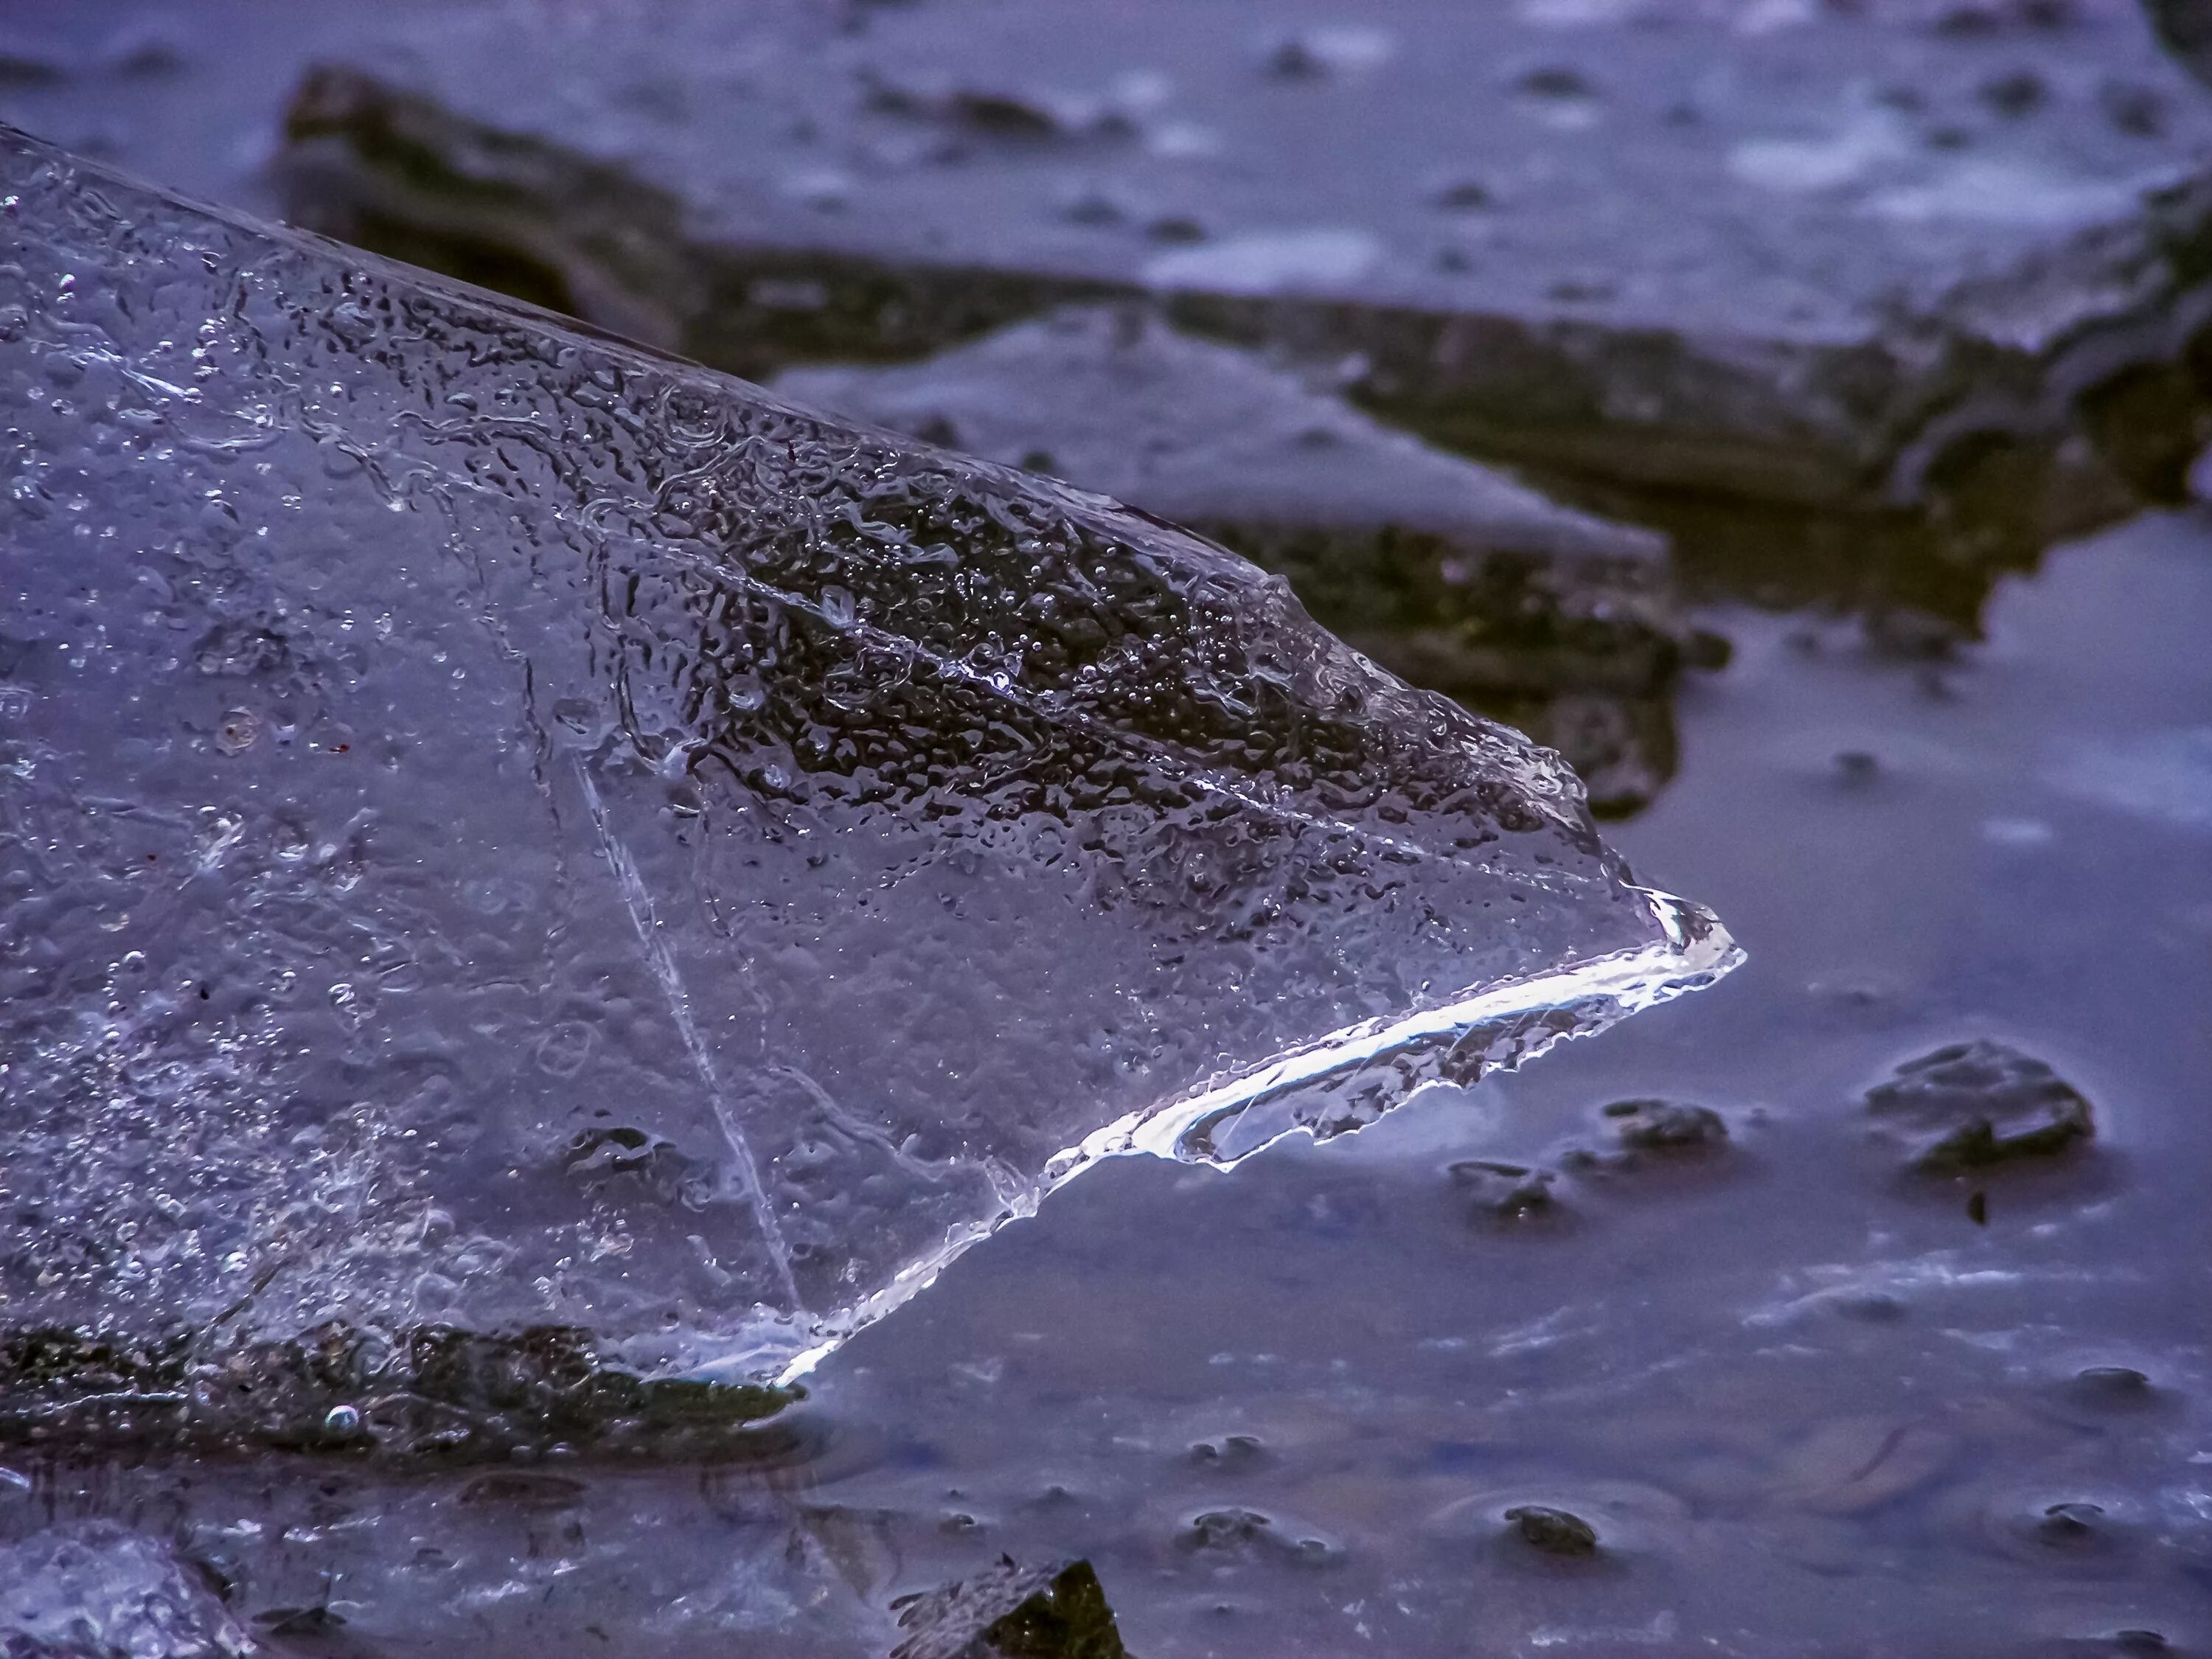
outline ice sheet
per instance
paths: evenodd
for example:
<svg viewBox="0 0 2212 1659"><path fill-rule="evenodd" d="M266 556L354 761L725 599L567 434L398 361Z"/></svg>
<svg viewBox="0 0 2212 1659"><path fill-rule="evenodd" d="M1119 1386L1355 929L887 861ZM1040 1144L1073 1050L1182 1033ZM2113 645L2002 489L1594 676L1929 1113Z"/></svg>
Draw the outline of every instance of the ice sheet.
<svg viewBox="0 0 2212 1659"><path fill-rule="evenodd" d="M1130 1149L1226 1161L1288 1129L1356 1128L1434 1076L1468 1077L1726 971L1735 950L1709 915L1634 886L1592 830L1577 781L1548 750L1391 678L1311 624L1279 578L1106 499L800 412L756 388L359 252L180 202L0 128L0 397L10 436L0 586L0 1326L222 1346L346 1332L580 1330L640 1370L771 1377L906 1298L955 1253L1097 1157Z"/></svg>

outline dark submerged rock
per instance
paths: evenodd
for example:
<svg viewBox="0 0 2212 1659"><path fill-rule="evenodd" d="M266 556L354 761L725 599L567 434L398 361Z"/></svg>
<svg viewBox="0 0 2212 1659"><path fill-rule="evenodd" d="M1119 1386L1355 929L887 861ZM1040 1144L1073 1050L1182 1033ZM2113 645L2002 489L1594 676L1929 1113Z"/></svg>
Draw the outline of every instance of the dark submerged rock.
<svg viewBox="0 0 2212 1659"><path fill-rule="evenodd" d="M1540 1505L1520 1505L1505 1511L1503 1518L1509 1523L1510 1534L1531 1549L1548 1556L1574 1559L1593 1557L1598 1551L1598 1536L1589 1523L1569 1511Z"/></svg>
<svg viewBox="0 0 2212 1659"><path fill-rule="evenodd" d="M1261 1438L1250 1434L1232 1432L1193 1443L1187 1460L1195 1468L1225 1474L1242 1474L1266 1466L1273 1460Z"/></svg>
<svg viewBox="0 0 2212 1659"><path fill-rule="evenodd" d="M1096 1572L1087 1561L1079 1560L1038 1568L1024 1568L1004 1556L994 1567L934 1591L902 1598L892 1605L906 1637L892 1652L891 1659L1129 1659Z"/></svg>
<svg viewBox="0 0 2212 1659"><path fill-rule="evenodd" d="M1448 1172L1455 1188L1464 1195L1472 1213L1479 1219L1511 1224L1551 1215L1556 1204L1551 1188L1557 1177L1549 1170L1484 1160L1464 1160L1450 1164Z"/></svg>
<svg viewBox="0 0 2212 1659"><path fill-rule="evenodd" d="M1899 1066L1893 1079L1869 1090L1866 1104L1879 1123L1906 1140L1911 1168L1926 1174L1950 1177L2021 1161L2053 1158L2075 1150L2095 1134L2090 1103L2046 1064L2000 1042L1978 1039L1945 1047Z"/></svg>
<svg viewBox="0 0 2212 1659"><path fill-rule="evenodd" d="M2069 1403L2100 1412L2133 1413L2147 1411L2166 1402L2166 1397L2145 1373L2132 1367L2119 1365L2099 1365L2084 1368L2063 1383L2061 1391Z"/></svg>
<svg viewBox="0 0 2212 1659"><path fill-rule="evenodd" d="M2047 1505L2033 1526L2038 1540L2052 1548L2075 1551L2095 1547L2105 1541L2106 1512L2100 1504L2075 1500Z"/></svg>
<svg viewBox="0 0 2212 1659"><path fill-rule="evenodd" d="M1286 578L1317 618L1392 671L1519 726L1575 764L1601 816L1634 810L1662 787L1676 764L1670 696L1685 666L1721 666L1728 642L1692 629L1676 607L1663 537L1564 507L1510 477L1395 431L1286 368L1248 351L1181 333L1139 305L1067 307L910 365L799 368L779 377L776 388L802 401L1055 477L1207 533Z"/></svg>
<svg viewBox="0 0 2212 1659"><path fill-rule="evenodd" d="M1668 1153L1711 1152L1724 1147L1729 1137L1725 1120L1715 1109L1693 1103L1658 1098L1617 1101L1602 1109L1602 1115L1614 1126L1620 1146L1626 1151Z"/></svg>
<svg viewBox="0 0 2212 1659"><path fill-rule="evenodd" d="M1183 1534L1182 1541L1190 1550L1217 1551L1249 1547L1271 1536L1273 1522L1265 1515L1238 1507L1204 1512L1194 1517Z"/></svg>
<svg viewBox="0 0 2212 1659"><path fill-rule="evenodd" d="M1178 1542L1188 1551L1232 1559L1268 1559L1300 1569L1327 1567L1340 1559L1341 1549L1327 1537L1294 1532L1279 1525L1269 1516L1243 1507L1227 1507L1196 1514L1182 1530Z"/></svg>

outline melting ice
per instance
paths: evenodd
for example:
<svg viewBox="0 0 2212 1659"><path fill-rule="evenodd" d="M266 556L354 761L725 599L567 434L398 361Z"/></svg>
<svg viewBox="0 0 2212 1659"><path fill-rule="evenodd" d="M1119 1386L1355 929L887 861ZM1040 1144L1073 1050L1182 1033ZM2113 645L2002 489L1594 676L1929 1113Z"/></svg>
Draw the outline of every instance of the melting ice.
<svg viewBox="0 0 2212 1659"><path fill-rule="evenodd" d="M955 1253L1099 1156L1130 1150L1227 1160L1285 1131L1355 1128L1431 1079L1469 1077L1725 972L1735 951L1711 916L1636 886L1593 832L1577 781L1547 750L1388 676L1311 624L1282 582L1204 541L1093 495L807 413L748 386L356 252L183 203L0 129L0 375L10 502L0 563L0 1333L67 1333L113 1363L279 1342L416 1344L458 1333L579 1332L633 1370L769 1379L905 1298Z"/></svg>

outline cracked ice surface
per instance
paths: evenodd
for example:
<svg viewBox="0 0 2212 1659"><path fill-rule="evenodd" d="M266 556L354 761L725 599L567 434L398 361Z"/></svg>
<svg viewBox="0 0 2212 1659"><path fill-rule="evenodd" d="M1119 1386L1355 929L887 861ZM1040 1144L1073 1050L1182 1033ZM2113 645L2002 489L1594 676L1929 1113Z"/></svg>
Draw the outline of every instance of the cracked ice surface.
<svg viewBox="0 0 2212 1659"><path fill-rule="evenodd" d="M1548 750L1389 678L1310 623L1283 584L1208 544L1091 495L792 410L757 389L353 252L179 203L0 128L0 402L9 465L0 599L0 1325L237 1342L291 1338L332 1320L351 1329L581 1328L629 1364L764 1376L911 1294L950 1255L1097 1155L1136 1148L1226 1159L1289 1127L1353 1128L1433 1076L1467 1077L1725 971L1734 951L1705 914L1630 885Z"/></svg>

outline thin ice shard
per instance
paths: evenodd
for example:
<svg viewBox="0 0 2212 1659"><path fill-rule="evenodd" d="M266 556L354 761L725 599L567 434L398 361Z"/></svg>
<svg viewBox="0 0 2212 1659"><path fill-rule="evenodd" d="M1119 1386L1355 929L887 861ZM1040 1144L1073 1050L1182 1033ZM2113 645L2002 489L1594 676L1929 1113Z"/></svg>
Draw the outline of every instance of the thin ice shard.
<svg viewBox="0 0 2212 1659"><path fill-rule="evenodd" d="M129 1340L101 1362L125 1376L187 1354L344 1331L350 1365L382 1332L457 1393L497 1391L454 1332L583 1331L624 1365L763 1377L900 1302L962 1247L1099 1155L1134 1148L1226 1159L1290 1127L1354 1128L1431 1077L1470 1075L1726 971L1734 950L1709 915L1630 885L1549 751L1389 678L1310 624L1284 585L1207 543L1093 496L794 410L754 388L352 251L191 206L9 133L0 145L0 401L11 440L0 642L0 1054L6 1116L0 1328Z"/></svg>

